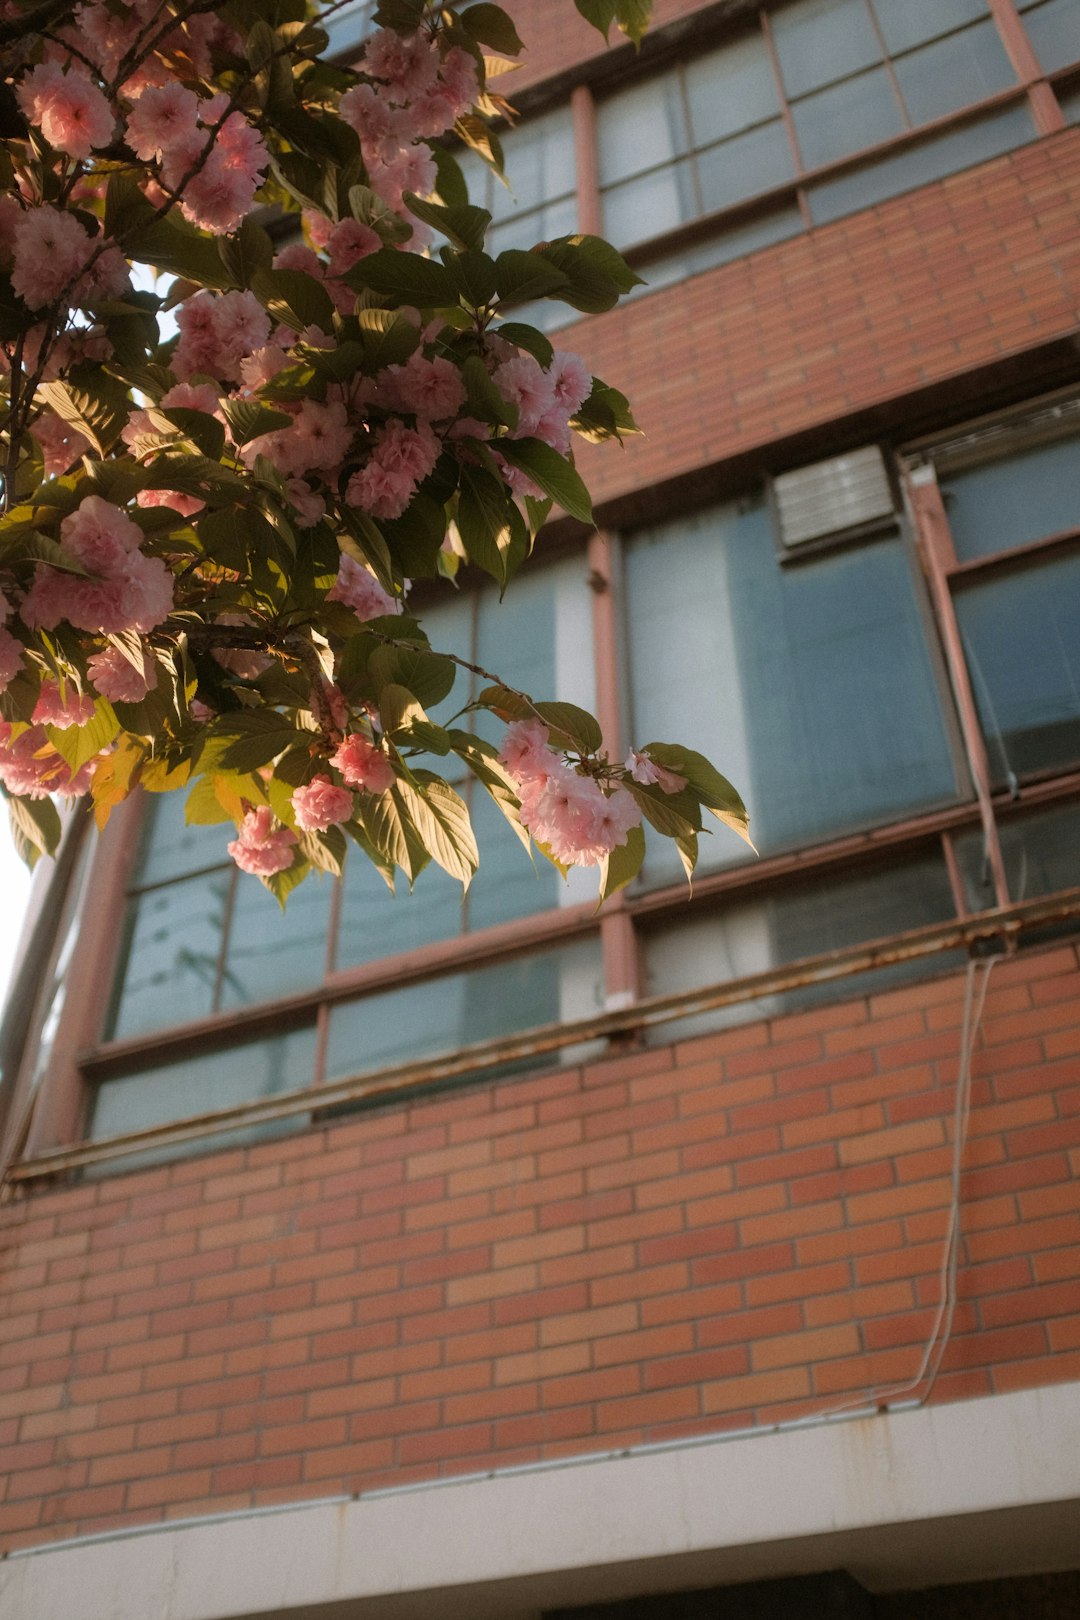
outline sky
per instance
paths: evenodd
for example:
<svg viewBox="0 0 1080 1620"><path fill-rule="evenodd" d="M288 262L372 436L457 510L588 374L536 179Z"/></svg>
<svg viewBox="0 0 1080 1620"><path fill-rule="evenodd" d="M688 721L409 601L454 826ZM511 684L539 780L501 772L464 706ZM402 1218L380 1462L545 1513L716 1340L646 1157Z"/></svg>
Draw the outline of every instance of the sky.
<svg viewBox="0 0 1080 1620"><path fill-rule="evenodd" d="M5 1000L29 892L31 876L14 850L8 828L6 815L0 808L0 999Z"/></svg>

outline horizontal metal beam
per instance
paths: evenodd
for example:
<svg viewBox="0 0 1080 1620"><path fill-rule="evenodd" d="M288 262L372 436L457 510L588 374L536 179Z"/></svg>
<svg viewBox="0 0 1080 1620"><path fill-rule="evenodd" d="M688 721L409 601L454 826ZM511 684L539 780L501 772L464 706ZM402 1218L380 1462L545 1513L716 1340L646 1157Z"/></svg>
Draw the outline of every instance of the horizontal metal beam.
<svg viewBox="0 0 1080 1620"><path fill-rule="evenodd" d="M962 949L970 952L995 941L1013 946L1024 932L1080 919L1080 886L1052 896L992 910L965 919L930 925L882 940L802 959L786 966L695 990L644 999L633 1005L593 1017L543 1027L461 1048L445 1057L405 1063L303 1089L69 1147L49 1150L8 1167L5 1182L18 1187L61 1173L108 1163L151 1149L196 1141L225 1132L304 1115L349 1103L376 1102L457 1078L477 1076L513 1060L544 1055L578 1043L624 1035L713 1010L816 984L832 982L889 965Z"/></svg>

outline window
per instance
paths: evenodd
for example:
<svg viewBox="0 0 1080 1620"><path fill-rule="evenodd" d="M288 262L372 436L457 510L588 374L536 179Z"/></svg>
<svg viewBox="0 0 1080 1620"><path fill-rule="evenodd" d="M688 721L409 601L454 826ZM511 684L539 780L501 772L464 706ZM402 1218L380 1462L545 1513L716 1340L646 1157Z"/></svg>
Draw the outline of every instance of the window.
<svg viewBox="0 0 1080 1620"><path fill-rule="evenodd" d="M593 706L601 674L609 692L625 662L622 728L638 747L656 738L692 738L748 797L759 861L722 828L704 838L693 911L673 849L656 843L622 906L596 915L593 873L565 887L541 859L533 869L511 833L463 779L484 843L485 864L468 894L433 870L395 900L363 861L352 862L343 884L309 882L294 894L284 920L268 896L223 860L226 829L185 826L180 797L150 798L130 895L113 1008L99 1047L87 1057L90 1140L180 1122L149 1149L133 1142L142 1163L238 1139L184 1120L232 1105L244 1141L354 1107L383 1069L431 1063L439 1076L516 1072L594 1055L575 1029L560 1048L557 1026L585 1019L641 995L667 995L739 980L1001 903L907 518L785 556L777 546L774 508L761 489L739 499L612 539L623 653L597 638L613 667L596 666L586 557L573 553L527 568L504 607L492 586L446 592L424 616L433 639L493 672L513 660L524 687ZM1017 901L1072 885L1080 814L1066 795L1080 760L1080 489L1069 470L1080 434L1080 402L1064 395L910 450L904 461L936 467L947 534L948 593L937 604L959 636L993 770L1007 895ZM653 1028L654 1042L862 992L953 964L947 957L885 963L854 980L794 982ZM484 679L463 671L435 716L447 722ZM842 495L853 458L839 453L808 469L818 480L834 468ZM638 964L636 991L615 976L628 956ZM475 1059L475 1044L502 1041L503 1047ZM278 1118L268 1114L282 1093L294 1093ZM555 1026L535 1050L526 1033Z"/></svg>
<svg viewBox="0 0 1080 1620"><path fill-rule="evenodd" d="M494 254L509 248L530 249L535 243L571 233L577 229L576 180L573 127L568 108L562 107L499 134L504 153L507 184L502 181L475 153L456 153L466 175L471 201L489 210L494 221L488 236L488 250Z"/></svg>
<svg viewBox="0 0 1080 1620"><path fill-rule="evenodd" d="M1067 398L956 437L926 452L934 464L950 532L953 560L949 573L957 619L994 781L1004 787L1030 775L1080 767L1080 464L1080 400Z"/></svg>
<svg viewBox="0 0 1080 1620"><path fill-rule="evenodd" d="M359 46L372 27L378 0L350 0L341 6L320 22L329 36L329 51L334 54L340 54Z"/></svg>
<svg viewBox="0 0 1080 1620"><path fill-rule="evenodd" d="M647 278L654 287L691 274L989 158L1035 138L1035 124L986 0L798 0L760 10L753 30L607 97L596 108L603 231L623 250L642 245L638 258L648 260L647 244L706 218L712 227L708 241L662 249ZM1021 9L1047 72L1080 57L1080 21L1073 0L1038 0ZM753 222L741 217L755 203Z"/></svg>
<svg viewBox="0 0 1080 1620"><path fill-rule="evenodd" d="M895 536L784 567L777 558L767 505L761 498L725 506L636 535L626 550L632 733L643 742L674 734L693 736L704 753L721 762L747 800L755 842L763 854L805 844L955 797L957 783L921 613L904 541ZM732 840L704 838L701 857L704 870L746 857ZM657 849L647 859L648 882L673 882L678 871L675 850ZM692 594L684 589L688 570L696 585Z"/></svg>

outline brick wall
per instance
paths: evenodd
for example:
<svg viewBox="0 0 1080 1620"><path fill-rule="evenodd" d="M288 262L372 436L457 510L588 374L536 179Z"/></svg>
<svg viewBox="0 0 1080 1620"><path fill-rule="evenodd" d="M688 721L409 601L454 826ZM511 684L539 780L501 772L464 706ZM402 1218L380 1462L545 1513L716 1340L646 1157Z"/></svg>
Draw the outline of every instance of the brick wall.
<svg viewBox="0 0 1080 1620"><path fill-rule="evenodd" d="M609 47L601 34L581 17L571 0L500 0L503 9L512 16L525 48L516 70L496 86L512 102L525 90L572 70L576 78L592 76L599 59L618 51L620 67L633 60L633 52L624 35L612 27ZM658 31L707 8L703 0L654 0L649 37L643 49L652 51Z"/></svg>
<svg viewBox="0 0 1080 1620"><path fill-rule="evenodd" d="M583 353L596 372L629 395L646 437L628 440L622 453L585 446L577 454L595 501L601 504L761 449L775 442L961 376L1076 331L1080 318L1080 129L1072 129L976 168L694 278L599 318L579 322L558 341Z"/></svg>
<svg viewBox="0 0 1080 1620"><path fill-rule="evenodd" d="M545 1076L460 1089L261 1145L31 1197L0 1209L0 1529L9 1546L132 1522L356 1489L788 1418L916 1373L933 1320L949 1195L951 1119L964 986L956 976ZM992 977L975 1060L971 1136L964 1177L960 1305L933 1399L948 1400L1080 1377L1080 976L1077 946L1060 945L999 964Z"/></svg>

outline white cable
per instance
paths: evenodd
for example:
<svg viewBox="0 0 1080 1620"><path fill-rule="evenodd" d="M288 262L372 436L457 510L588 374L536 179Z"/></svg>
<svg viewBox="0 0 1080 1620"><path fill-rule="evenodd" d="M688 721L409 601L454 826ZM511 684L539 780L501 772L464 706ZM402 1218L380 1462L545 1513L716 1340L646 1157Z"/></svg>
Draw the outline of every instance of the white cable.
<svg viewBox="0 0 1080 1620"><path fill-rule="evenodd" d="M990 975L996 962L996 957L986 961L976 1004L975 991L978 963L970 957L967 966L954 1115L954 1147L952 1165L949 1215L939 1275L939 1304L917 1374L905 1383L864 1392L816 1412L814 1418L825 1418L867 1405L878 1407L917 1389L930 1369L928 1387L918 1398L918 1405L924 1404L933 1388L950 1335L955 1312L960 1230L960 1182L970 1114L971 1082L971 1061L985 1002Z"/></svg>

